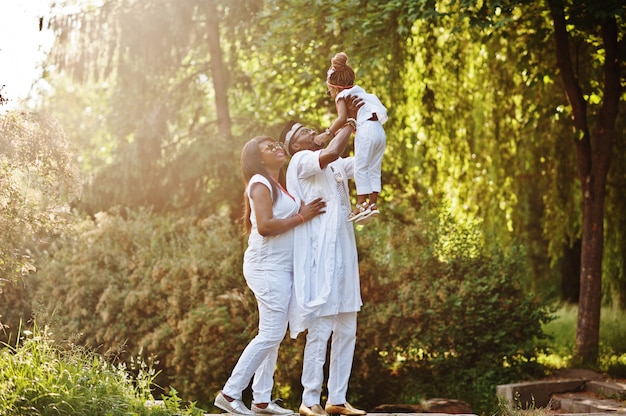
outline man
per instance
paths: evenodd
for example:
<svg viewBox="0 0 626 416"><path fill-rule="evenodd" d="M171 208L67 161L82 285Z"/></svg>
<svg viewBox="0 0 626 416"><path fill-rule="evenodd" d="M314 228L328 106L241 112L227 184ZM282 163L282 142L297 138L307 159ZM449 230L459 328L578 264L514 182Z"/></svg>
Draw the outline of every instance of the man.
<svg viewBox="0 0 626 416"><path fill-rule="evenodd" d="M294 282L289 321L291 338L296 338L299 332L307 330L302 379L304 391L299 413L304 416L327 416L327 413L352 416L365 415L365 411L351 407L346 398L356 339L357 313L362 306L354 225L346 220L351 210L347 179L353 178L353 158L341 157L356 127L355 121L351 119L336 132L327 132L333 138L323 150L315 142L316 132L299 123L291 122L284 128L280 138L291 158L287 171L287 190L305 202L320 197L326 202L326 212L294 230ZM328 398L324 410L321 406L321 393L324 375L323 371L328 342L332 335L328 384ZM353 115L358 104L348 101Z"/></svg>

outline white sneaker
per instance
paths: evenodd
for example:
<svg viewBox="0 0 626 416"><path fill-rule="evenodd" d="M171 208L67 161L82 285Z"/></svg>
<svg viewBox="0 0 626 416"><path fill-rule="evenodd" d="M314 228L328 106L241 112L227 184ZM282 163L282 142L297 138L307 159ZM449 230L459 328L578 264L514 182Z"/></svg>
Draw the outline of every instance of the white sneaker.
<svg viewBox="0 0 626 416"><path fill-rule="evenodd" d="M256 414L248 409L245 405L242 400L238 399L234 399L231 403L226 399L221 392L217 396L214 402L215 406L231 414L236 415L253 416Z"/></svg>
<svg viewBox="0 0 626 416"><path fill-rule="evenodd" d="M295 413L291 410L283 408L275 402L280 401L280 399L276 399L270 402L266 408L261 408L257 407L253 402L251 409L255 414L260 415L291 415Z"/></svg>

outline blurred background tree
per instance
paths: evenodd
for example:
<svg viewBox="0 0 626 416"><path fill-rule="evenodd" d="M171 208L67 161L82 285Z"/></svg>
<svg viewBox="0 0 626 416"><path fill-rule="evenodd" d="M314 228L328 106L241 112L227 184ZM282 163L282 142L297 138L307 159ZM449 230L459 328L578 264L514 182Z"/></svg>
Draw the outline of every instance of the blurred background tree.
<svg viewBox="0 0 626 416"><path fill-rule="evenodd" d="M30 317L30 297L26 294L24 280L40 266L41 250L47 250L72 221L69 204L80 195L80 173L74 159L72 148L59 124L39 113L22 111L8 111L0 116L0 324L15 327L22 317Z"/></svg>

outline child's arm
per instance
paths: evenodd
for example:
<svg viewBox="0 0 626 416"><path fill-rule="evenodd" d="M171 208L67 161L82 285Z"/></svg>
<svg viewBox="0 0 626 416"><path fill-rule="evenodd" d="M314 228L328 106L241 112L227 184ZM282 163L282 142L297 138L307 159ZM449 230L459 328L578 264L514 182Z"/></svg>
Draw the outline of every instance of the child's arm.
<svg viewBox="0 0 626 416"><path fill-rule="evenodd" d="M328 129L315 137L314 142L321 146L325 144L328 140L334 137L337 131L346 124L348 116L348 111L346 102L344 97L336 101L337 117Z"/></svg>

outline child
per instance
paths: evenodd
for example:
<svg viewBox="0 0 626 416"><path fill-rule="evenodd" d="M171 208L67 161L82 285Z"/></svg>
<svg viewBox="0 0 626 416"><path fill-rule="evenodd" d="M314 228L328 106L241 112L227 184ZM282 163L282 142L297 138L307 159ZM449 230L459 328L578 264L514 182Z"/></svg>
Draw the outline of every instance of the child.
<svg viewBox="0 0 626 416"><path fill-rule="evenodd" d="M363 225L372 221L379 213L377 206L377 197L381 190L381 170L382 160L386 144L386 136L382 126L387 120L387 111L376 95L368 93L362 88L354 84L355 74L348 62L348 57L343 51L335 55L331 61L331 66L327 73L327 85L330 96L334 98L336 105L337 117L328 129L315 138L316 145L324 145L347 121L347 108L344 96L351 95L362 99L364 104L357 112L357 127L354 144L355 150L354 173L357 195L357 204L347 220Z"/></svg>

